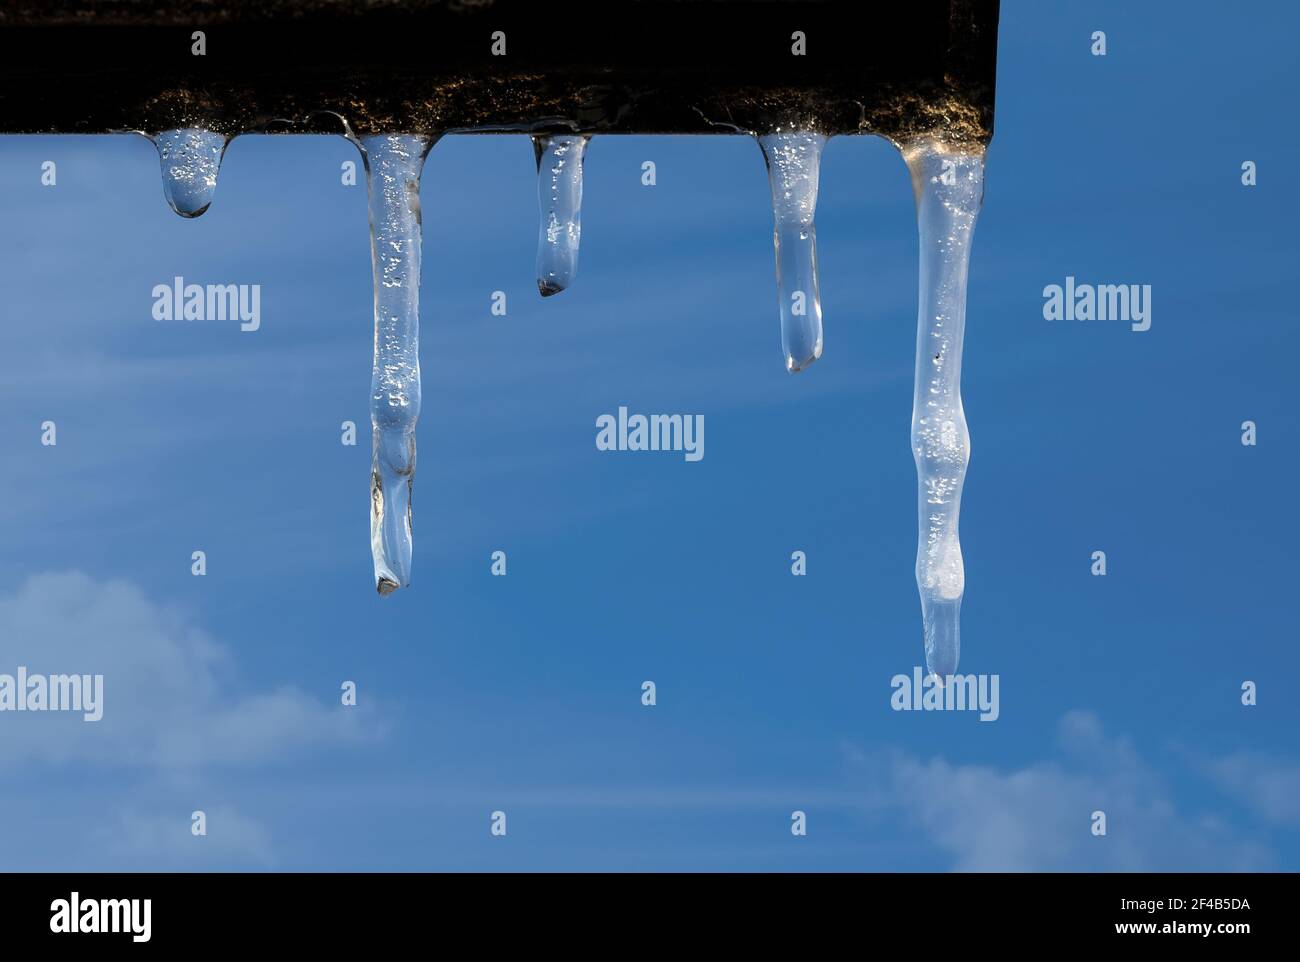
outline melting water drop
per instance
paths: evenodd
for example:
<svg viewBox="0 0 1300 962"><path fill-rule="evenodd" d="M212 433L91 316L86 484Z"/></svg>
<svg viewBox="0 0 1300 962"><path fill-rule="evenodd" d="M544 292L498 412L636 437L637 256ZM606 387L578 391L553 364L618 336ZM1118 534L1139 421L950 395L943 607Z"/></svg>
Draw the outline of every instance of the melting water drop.
<svg viewBox="0 0 1300 962"><path fill-rule="evenodd" d="M358 141L366 168L374 282L374 362L371 386L373 449L371 484L371 540L376 586L380 596L409 585L412 549L411 497L416 461L415 431L421 403L418 345L419 326L418 309L421 260L421 218L419 192L421 169L434 138L415 135L365 136Z"/></svg>
<svg viewBox="0 0 1300 962"><path fill-rule="evenodd" d="M782 341L787 369L794 374L801 371L821 356L823 345L822 317L817 271L815 216L818 192L820 156L827 138L820 134L804 131L769 133L758 138L768 169L775 223L774 240Z"/></svg>
<svg viewBox="0 0 1300 962"><path fill-rule="evenodd" d="M164 194L171 208L178 214L187 218L198 217L208 209L214 197L220 165L228 142L228 137L200 128L191 127L165 131L152 138L159 155L162 173Z"/></svg>
<svg viewBox="0 0 1300 962"><path fill-rule="evenodd" d="M576 276L581 230L582 170L589 137L577 135L552 135L533 137L537 161L540 220L536 266L538 287L542 296L550 296L566 289Z"/></svg>
<svg viewBox="0 0 1300 962"><path fill-rule="evenodd" d="M930 140L909 145L903 151L912 179L917 204L920 241L919 310L914 405L911 438L918 475L919 533L916 573L924 622L924 646L928 670L941 678L956 671L960 652L959 616L964 587L964 568L959 539L960 497L971 446L959 391L970 245L983 194L983 153L963 152Z"/></svg>

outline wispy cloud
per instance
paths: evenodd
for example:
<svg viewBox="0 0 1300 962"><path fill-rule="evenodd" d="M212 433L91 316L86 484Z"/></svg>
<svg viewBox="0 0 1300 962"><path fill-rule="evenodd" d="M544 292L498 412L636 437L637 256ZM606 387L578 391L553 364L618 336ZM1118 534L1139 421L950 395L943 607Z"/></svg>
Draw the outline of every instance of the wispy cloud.
<svg viewBox="0 0 1300 962"><path fill-rule="evenodd" d="M124 811L101 840L102 850L106 856L149 866L160 864L198 867L216 860L233 860L241 864L268 866L274 861L270 833L264 825L229 806L220 806L204 811L206 835L196 837L191 830L192 821L184 811L146 814L135 810Z"/></svg>
<svg viewBox="0 0 1300 962"><path fill-rule="evenodd" d="M1209 761L1204 766L1204 772L1224 793L1236 799L1265 821L1282 826L1300 826L1300 763L1290 759L1279 758L1262 752L1243 751Z"/></svg>
<svg viewBox="0 0 1300 962"><path fill-rule="evenodd" d="M383 723L366 708L347 708L289 685L270 686L246 680L234 665L230 651L181 614L151 601L137 586L121 580L102 581L76 571L30 576L12 595L0 596L0 672L14 673L20 664L33 673L103 675L103 718L89 723L78 713L14 712L1 716L0 762L37 761L50 767L70 762L144 768L160 772L191 772L211 766L239 766L274 761L317 749L361 743L383 735Z"/></svg>
<svg viewBox="0 0 1300 962"><path fill-rule="evenodd" d="M895 807L951 859L954 871L1163 871L1186 870L1241 871L1270 868L1274 860L1268 848L1220 816L1181 810L1160 773L1143 759L1127 738L1107 735L1095 714L1075 711L1062 718L1059 731L1060 759L1004 770L988 765L955 764L940 758L925 760L899 753L888 757L886 785L876 802ZM1092 835L1092 812L1105 812L1107 835ZM867 764L867 757L857 753L856 764Z"/></svg>

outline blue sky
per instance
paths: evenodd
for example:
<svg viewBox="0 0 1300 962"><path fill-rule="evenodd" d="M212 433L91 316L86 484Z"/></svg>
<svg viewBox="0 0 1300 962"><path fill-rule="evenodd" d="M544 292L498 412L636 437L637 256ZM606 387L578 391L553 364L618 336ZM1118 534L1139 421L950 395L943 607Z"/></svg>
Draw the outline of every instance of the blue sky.
<svg viewBox="0 0 1300 962"><path fill-rule="evenodd" d="M371 285L364 188L340 185L340 164L358 155L342 138L240 137L229 147L212 210L187 222L165 206L153 147L138 136L0 140L0 245L6 322L1 327L0 670L104 672L105 719L0 714L0 867L20 869L1295 869L1300 863L1300 774L1291 596L1298 524L1283 495L1299 464L1293 411L1295 217L1290 46L1300 15L1281 2L1243 12L1194 3L1174 19L1140 5L1003 3L997 118L971 272L963 390L973 449L961 516L966 570L962 670L1000 675L1001 716L890 710L890 678L921 663L911 416L917 261L913 196L898 152L879 138L833 138L824 152L818 226L826 353L803 375L786 374L779 349L768 190L759 148L745 137L597 137L587 153L582 260L575 287L543 302L532 279L537 210L531 145L522 137L444 138L424 171L423 381L412 588L382 601L373 592L368 530ZM625 404L642 413L703 413L706 458L597 452L594 419ZM179 274L196 283L261 283L263 324L154 322L150 290ZM1152 284L1153 326L1043 320L1041 289L1065 280ZM358 683L359 707L338 704L343 679ZM357 447L338 443L342 420L362 427ZM509 576L490 577L489 555L508 552ZM808 813L808 837L790 835L791 810ZM1107 31L1108 56L1089 55L1091 31ZM491 811L507 811L508 836L489 835ZM790 576L792 550L808 552L808 576ZM189 834L194 809L208 812L208 837ZM42 161L58 163L58 187L40 186ZM1242 161L1258 163L1258 187L1240 185ZM58 423L58 446L40 446L42 421ZM1107 577L1090 576L1090 554L1107 552ZM1095 809L1109 815L1104 839L1088 831ZM1239 443L1245 419L1258 423L1258 446ZM1258 706L1240 705L1245 679L1258 683ZM193 550L207 552L208 575L190 575ZM658 705L640 705L643 680L657 682ZM642 161L656 161L658 185L640 185ZM507 316L489 313L494 290L507 292Z"/></svg>

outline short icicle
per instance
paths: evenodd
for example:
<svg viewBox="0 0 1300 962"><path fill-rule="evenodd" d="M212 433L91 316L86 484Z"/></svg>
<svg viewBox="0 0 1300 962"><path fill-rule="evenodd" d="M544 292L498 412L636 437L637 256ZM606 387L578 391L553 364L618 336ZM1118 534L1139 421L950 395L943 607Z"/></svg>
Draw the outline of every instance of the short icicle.
<svg viewBox="0 0 1300 962"><path fill-rule="evenodd" d="M779 131L758 137L768 169L774 216L774 241L782 342L787 370L795 374L820 358L823 348L822 314L818 284L815 223L821 154L827 138L820 134L808 131Z"/></svg>
<svg viewBox="0 0 1300 962"><path fill-rule="evenodd" d="M228 143L228 137L202 128L190 127L164 131L151 138L158 152L161 166L164 193L168 203L177 214L187 218L196 218L208 209L214 197L221 162Z"/></svg>
<svg viewBox="0 0 1300 962"><path fill-rule="evenodd" d="M924 646L927 669L941 681L956 671L960 654L959 614L964 591L964 567L959 538L959 516L962 487L969 459L970 444L960 391L960 378L971 239L983 196L983 152L951 148L933 139L906 145L902 153L910 171L918 209L919 243L919 302L914 404L911 437L918 475L919 534L916 573L924 624Z"/></svg>
<svg viewBox="0 0 1300 962"><path fill-rule="evenodd" d="M538 174L538 192L540 219L536 268L539 291L543 297L554 295L566 289L572 283L577 271L581 229L581 207L583 187L583 164L589 138L583 135L557 135L533 136Z"/></svg>
<svg viewBox="0 0 1300 962"><path fill-rule="evenodd" d="M435 138L418 135L363 136L358 142L366 168L374 282L374 362L371 386L373 453L371 481L371 542L377 591L382 597L410 584L412 545L411 496L416 463L416 427L421 403L418 308L421 264L421 219L419 189L423 161Z"/></svg>

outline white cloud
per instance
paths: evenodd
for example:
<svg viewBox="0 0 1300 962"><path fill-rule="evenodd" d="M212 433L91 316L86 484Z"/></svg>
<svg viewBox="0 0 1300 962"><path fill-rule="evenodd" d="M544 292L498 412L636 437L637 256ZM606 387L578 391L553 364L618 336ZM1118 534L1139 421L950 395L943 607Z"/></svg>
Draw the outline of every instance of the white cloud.
<svg viewBox="0 0 1300 962"><path fill-rule="evenodd" d="M925 761L900 753L888 762L887 786L877 801L886 806L898 806L952 861L958 871L1154 871L1187 870L1242 871L1270 867L1272 860L1268 850L1216 817L1180 812L1160 776L1142 760L1127 738L1107 736L1094 714L1072 711L1061 721L1059 742L1070 767L1050 761L1004 772L991 766L952 764L940 758ZM1091 834L1091 814L1098 810L1106 812L1107 836L1097 837Z"/></svg>
<svg viewBox="0 0 1300 962"><path fill-rule="evenodd" d="M236 765L268 761L320 747L364 741L381 733L378 724L367 722L363 708L343 708L337 699L319 698L287 685L258 691L237 677L229 651L180 614L154 603L138 588L122 580L100 581L76 571L32 575L12 595L0 596L0 672L13 674L20 664L31 673L103 674L103 718L91 723L72 712L0 712L0 762L31 759L53 764L72 762L185 771L211 765Z"/></svg>

